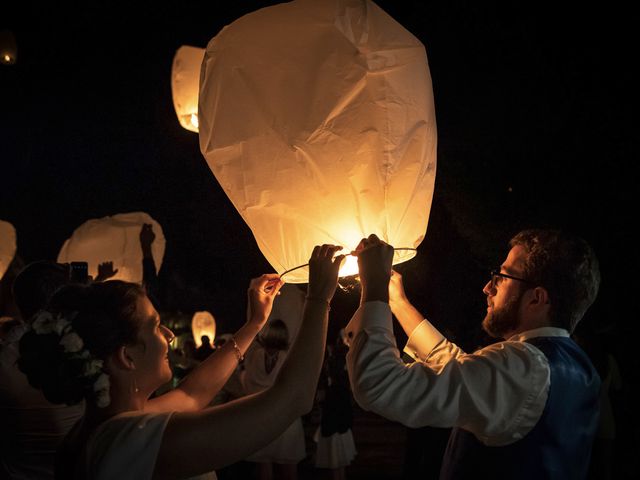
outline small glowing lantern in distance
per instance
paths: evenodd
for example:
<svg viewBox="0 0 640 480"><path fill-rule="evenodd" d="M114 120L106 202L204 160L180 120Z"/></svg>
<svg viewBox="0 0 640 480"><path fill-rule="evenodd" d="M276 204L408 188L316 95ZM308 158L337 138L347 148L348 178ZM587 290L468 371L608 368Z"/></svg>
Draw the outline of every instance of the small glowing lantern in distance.
<svg viewBox="0 0 640 480"><path fill-rule="evenodd" d="M0 63L7 65L12 65L16 63L17 59L17 45L14 34L9 30L0 30Z"/></svg>
<svg viewBox="0 0 640 480"><path fill-rule="evenodd" d="M198 132L198 97L200 69L205 49L188 46L181 46L176 52L173 61L171 73L171 84L173 101L175 110L180 123L184 128L193 132Z"/></svg>
<svg viewBox="0 0 640 480"><path fill-rule="evenodd" d="M2 279L13 259L15 255L17 247L16 234L15 229L11 223L1 220L0 221L0 280Z"/></svg>
<svg viewBox="0 0 640 480"><path fill-rule="evenodd" d="M84 261L88 263L89 275L96 278L98 265L103 262L112 261L114 269L119 270L111 279L122 280L141 284L143 277L142 262L143 258L140 242L140 232L144 224L151 224L155 237L151 247L157 273L160 271L165 249L165 239L160 224L144 211L118 214L97 219L91 219L84 223L75 230L70 238L65 241L59 253L57 261L61 263L67 263L75 261Z"/></svg>
<svg viewBox="0 0 640 480"><path fill-rule="evenodd" d="M196 347L199 348L202 344L202 336L208 336L211 345L214 344L216 329L216 323L212 314L207 311L202 311L194 313L191 324L193 337Z"/></svg>
<svg viewBox="0 0 640 480"><path fill-rule="evenodd" d="M395 264L412 258L425 235L431 206L436 170L436 127L431 80L424 45L371 1L352 2L347 0L296 0L257 10L228 25L208 43L202 67L199 99L200 149L214 175L251 230L263 255L279 274L306 263L314 245L326 243L342 245L347 253L356 247L360 239L374 233L393 246L409 249L396 251ZM284 276L288 283L307 283L308 269L297 269ZM348 257L340 275L357 273L356 257Z"/></svg>

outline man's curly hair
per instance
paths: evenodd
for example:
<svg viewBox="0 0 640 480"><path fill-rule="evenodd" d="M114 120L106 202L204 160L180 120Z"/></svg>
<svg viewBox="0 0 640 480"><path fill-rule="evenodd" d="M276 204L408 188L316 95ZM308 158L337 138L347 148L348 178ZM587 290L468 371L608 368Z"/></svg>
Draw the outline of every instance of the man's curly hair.
<svg viewBox="0 0 640 480"><path fill-rule="evenodd" d="M598 261L593 250L585 240L561 231L552 230L530 229L516 234L510 241L510 247L521 246L525 248L526 255L524 275L526 279L545 288L549 295L551 308L550 310L551 324L572 332L596 297L600 283L600 274Z"/></svg>

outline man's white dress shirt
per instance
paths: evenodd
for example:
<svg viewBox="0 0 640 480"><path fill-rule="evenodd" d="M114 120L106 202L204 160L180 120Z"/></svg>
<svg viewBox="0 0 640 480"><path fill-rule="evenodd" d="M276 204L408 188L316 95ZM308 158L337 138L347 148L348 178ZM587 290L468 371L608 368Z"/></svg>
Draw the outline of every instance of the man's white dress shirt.
<svg viewBox="0 0 640 480"><path fill-rule="evenodd" d="M362 304L345 329L352 345L346 359L354 397L362 407L411 427L431 426L442 427L459 427L471 432L484 444L490 446L508 445L524 437L536 424L543 412L549 391L550 371L547 359L539 349L524 340L540 336L570 336L565 329L548 327L527 331L503 341L468 354L446 339L435 327L425 320L411 333L404 351L417 362L407 365L401 360L393 332L391 311L388 303L377 301Z"/></svg>

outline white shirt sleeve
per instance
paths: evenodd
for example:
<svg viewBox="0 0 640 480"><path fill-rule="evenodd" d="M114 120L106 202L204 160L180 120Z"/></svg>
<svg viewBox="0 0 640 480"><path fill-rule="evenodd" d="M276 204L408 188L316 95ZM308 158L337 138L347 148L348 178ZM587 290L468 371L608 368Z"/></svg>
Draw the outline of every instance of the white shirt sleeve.
<svg viewBox="0 0 640 480"><path fill-rule="evenodd" d="M406 349L418 362L407 365L401 360L393 333L389 305L382 302L369 302L360 307L345 330L351 338L351 347L347 357L347 365L354 397L363 408L409 426L460 427L471 432L486 445L507 445L520 439L533 428L542 414L548 394L550 375L547 359L540 350L526 342L512 341L497 343L471 354L465 354L461 349L445 339L429 322L425 321L412 332Z"/></svg>

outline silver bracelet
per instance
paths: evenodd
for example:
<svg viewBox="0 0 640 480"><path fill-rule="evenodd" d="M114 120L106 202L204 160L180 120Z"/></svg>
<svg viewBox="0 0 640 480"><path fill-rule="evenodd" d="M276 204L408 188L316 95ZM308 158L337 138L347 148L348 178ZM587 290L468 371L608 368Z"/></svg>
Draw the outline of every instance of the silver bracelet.
<svg viewBox="0 0 640 480"><path fill-rule="evenodd" d="M234 337L231 337L229 341L233 344L232 345L233 348L239 364L241 362L245 359Z"/></svg>
<svg viewBox="0 0 640 480"><path fill-rule="evenodd" d="M329 312L331 309L330 303L328 300L318 297L306 295L305 298L308 301L315 301L320 302L326 305Z"/></svg>

